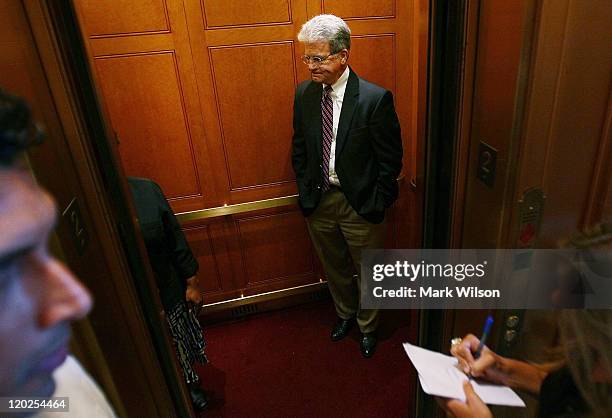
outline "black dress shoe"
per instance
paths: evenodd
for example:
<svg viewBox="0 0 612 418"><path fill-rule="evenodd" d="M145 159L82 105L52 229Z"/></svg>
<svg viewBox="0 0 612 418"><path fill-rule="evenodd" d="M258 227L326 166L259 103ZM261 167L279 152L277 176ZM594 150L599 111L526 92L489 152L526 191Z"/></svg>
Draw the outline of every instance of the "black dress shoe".
<svg viewBox="0 0 612 418"><path fill-rule="evenodd" d="M372 332L373 333L364 333L361 338L360 345L361 352L364 358L368 358L372 357L375 351L377 343L377 339L376 334Z"/></svg>
<svg viewBox="0 0 612 418"><path fill-rule="evenodd" d="M190 384L189 387L190 395L194 409L198 412L203 410L207 408L208 404L208 397L205 391L200 388L198 384Z"/></svg>
<svg viewBox="0 0 612 418"><path fill-rule="evenodd" d="M331 341L338 341L342 339L347 335L351 328L354 320L350 319L346 320L341 318L339 318L332 330L331 335Z"/></svg>

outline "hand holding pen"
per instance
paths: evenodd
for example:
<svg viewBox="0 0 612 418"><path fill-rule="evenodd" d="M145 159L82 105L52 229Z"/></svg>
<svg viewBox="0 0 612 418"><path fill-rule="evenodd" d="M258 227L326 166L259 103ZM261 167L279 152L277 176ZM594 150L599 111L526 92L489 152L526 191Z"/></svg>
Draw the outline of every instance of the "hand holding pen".
<svg viewBox="0 0 612 418"><path fill-rule="evenodd" d="M456 338L451 341L451 354L457 359L460 369L468 376L508 386L537 395L543 382L549 371L519 360L500 356L488 348L485 343L490 334L492 322L486 321L481 339L471 333L462 338Z"/></svg>
<svg viewBox="0 0 612 418"><path fill-rule="evenodd" d="M499 361L500 357L486 346L486 341L489 336L493 322L493 318L489 316L485 324L481 339L470 333L461 339L452 339L451 354L458 359L459 367L469 376L477 378L482 378L491 382L501 383L505 376L499 368Z"/></svg>

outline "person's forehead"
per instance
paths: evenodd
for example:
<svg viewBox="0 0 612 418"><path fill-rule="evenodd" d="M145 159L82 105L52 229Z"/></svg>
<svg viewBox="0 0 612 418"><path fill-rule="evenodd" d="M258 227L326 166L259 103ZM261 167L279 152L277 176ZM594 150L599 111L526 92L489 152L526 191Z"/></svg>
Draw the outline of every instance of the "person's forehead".
<svg viewBox="0 0 612 418"><path fill-rule="evenodd" d="M35 184L29 173L10 169L0 169L0 258L16 249L34 245L44 239L56 220L56 208L53 199L42 189Z"/></svg>
<svg viewBox="0 0 612 418"><path fill-rule="evenodd" d="M308 51L318 53L328 53L330 50L329 43L327 42L321 41L323 42L305 43L304 45L305 51Z"/></svg>

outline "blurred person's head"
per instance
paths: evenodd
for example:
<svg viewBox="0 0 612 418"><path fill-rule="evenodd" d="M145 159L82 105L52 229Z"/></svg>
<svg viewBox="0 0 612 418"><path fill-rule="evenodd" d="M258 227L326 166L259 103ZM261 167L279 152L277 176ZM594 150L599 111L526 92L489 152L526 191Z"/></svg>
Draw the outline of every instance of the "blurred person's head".
<svg viewBox="0 0 612 418"><path fill-rule="evenodd" d="M612 417L612 310L563 310L560 319L560 335L562 339L565 357L575 383L592 412L588 417Z"/></svg>
<svg viewBox="0 0 612 418"><path fill-rule="evenodd" d="M612 310L587 310L562 310L560 317L560 334L566 360L576 384L592 412L588 417L612 417ZM573 236L560 245L565 248L574 248L582 250L589 250L594 257L590 261L591 267L596 272L609 278L610 267L612 263L612 224L601 224Z"/></svg>
<svg viewBox="0 0 612 418"><path fill-rule="evenodd" d="M49 253L47 242L57 220L56 207L52 197L37 185L23 161L23 153L27 147L41 139L41 132L32 120L30 109L24 101L0 91L0 397L29 396L47 397L51 395L56 387L51 374L66 358L70 333L70 322L83 317L89 312L92 303L89 293L64 265Z"/></svg>

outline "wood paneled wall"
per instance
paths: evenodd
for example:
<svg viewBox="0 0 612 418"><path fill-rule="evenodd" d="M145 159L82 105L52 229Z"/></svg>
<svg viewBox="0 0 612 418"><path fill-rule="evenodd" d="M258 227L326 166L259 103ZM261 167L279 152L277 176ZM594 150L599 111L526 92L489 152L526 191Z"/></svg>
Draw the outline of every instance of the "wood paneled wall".
<svg viewBox="0 0 612 418"><path fill-rule="evenodd" d="M473 103L462 103L466 107L471 107L469 128L465 126L469 133L464 136L469 142L468 161L464 161L466 165L458 168L456 175L465 182L465 202L454 202L464 206L463 220L453 220L463 224L463 231L457 235L462 237L456 244L463 248L496 248L504 245L500 240L501 227L507 223L508 212L506 211L508 188L512 189L515 170L513 166L513 143L516 139L513 129L514 113L518 82L521 75L521 59L522 45L528 41L529 32L523 30L527 12L527 1L508 2L501 0L480 1L478 24L474 68L470 69L474 77L473 90ZM481 140L497 150L497 158L495 180L492 187L486 185L476 177L478 161L478 149ZM497 36L500 31L504 36Z"/></svg>
<svg viewBox="0 0 612 418"><path fill-rule="evenodd" d="M612 66L612 55L607 41L612 34L605 22L612 14L612 9L607 1L593 1L588 11L569 1L542 1L532 12L535 24L532 35L522 27L532 27L523 15L530 7L494 0L482 4L480 21L471 135L471 160L465 171L467 188L462 246L467 247L514 247L516 243L519 208L518 203L525 191L532 187L541 188L546 196L539 240L539 247L555 248L557 240L583 227L612 217L610 198L612 170L612 78L609 71ZM498 149L496 181L493 188L489 188L476 178L478 142L482 140ZM496 36L492 28L502 28L508 25L503 37Z"/></svg>
<svg viewBox="0 0 612 418"><path fill-rule="evenodd" d="M558 239L602 220L612 221L612 213L604 202L612 198L610 191L612 175L612 52L610 45L612 29L608 23L612 18L612 4L604 0L593 0L587 9L566 0L545 0L539 9L540 26L534 45L529 96L525 109L526 115L523 134L516 199L529 187L539 187L547 194L539 240L541 246L555 248Z"/></svg>
<svg viewBox="0 0 612 418"><path fill-rule="evenodd" d="M290 160L294 90L297 83L309 77L307 69L301 62L302 46L296 41L300 27L308 18L321 13L334 13L346 19L354 34L349 64L362 77L392 90L402 127L405 152L405 176L396 210L390 213L390 246L418 246L420 239L420 212L417 195L409 186L410 179L416 178L418 165L416 129L423 110L418 105L417 83L425 68L418 60L426 38L417 38L425 23L416 20L427 16L417 1L299 0L128 0L90 1L76 2L97 82L115 132L123 165L129 175L152 178L160 184L175 211L179 212L296 194L296 188ZM315 282L322 278L299 208L289 207L189 223L184 229L201 265L200 275L209 302Z"/></svg>

